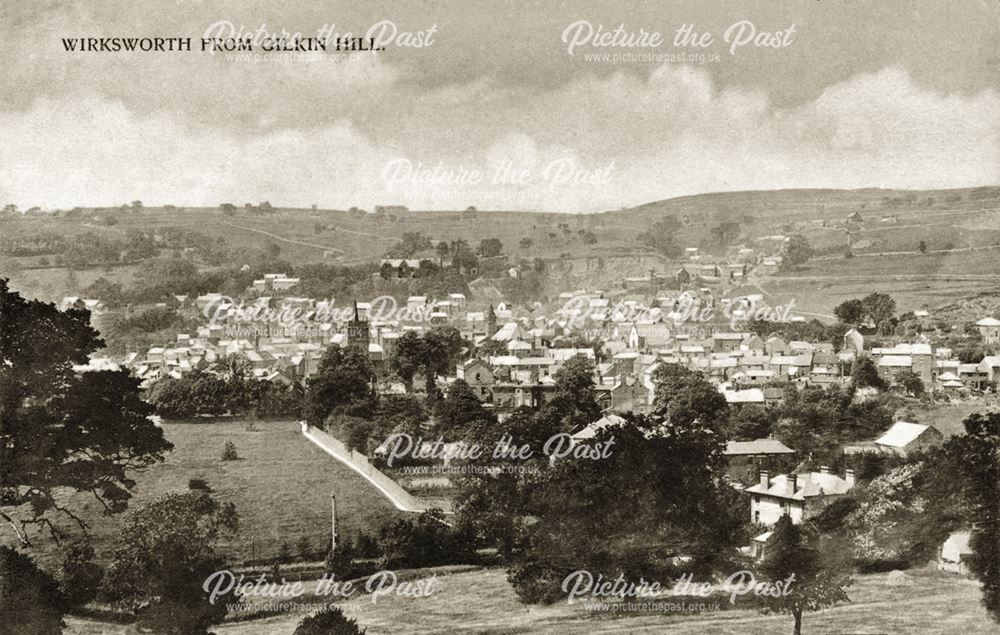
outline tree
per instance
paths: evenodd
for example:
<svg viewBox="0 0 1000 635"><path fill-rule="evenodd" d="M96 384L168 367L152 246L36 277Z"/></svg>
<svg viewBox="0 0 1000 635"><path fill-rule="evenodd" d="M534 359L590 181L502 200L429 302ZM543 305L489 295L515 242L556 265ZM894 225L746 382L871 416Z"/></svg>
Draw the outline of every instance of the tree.
<svg viewBox="0 0 1000 635"><path fill-rule="evenodd" d="M451 263L452 267L461 271L467 273L478 267L478 258L476 255L464 240L459 240L451 242L452 259Z"/></svg>
<svg viewBox="0 0 1000 635"><path fill-rule="evenodd" d="M729 245L735 238L739 236L740 230L740 222L724 222L714 227L710 230L712 235L722 247Z"/></svg>
<svg viewBox="0 0 1000 635"><path fill-rule="evenodd" d="M140 398L139 381L127 371L74 372L73 365L86 363L89 355L103 344L89 324L89 312L81 310L58 311L53 305L26 299L9 290L7 280L0 278L0 493L0 517L16 532L21 543L30 544L24 529L26 524L45 525L55 536L59 533L45 513L55 510L73 517L82 528L85 524L54 493L61 488L93 493L109 514L125 510L134 486L134 473L162 460L164 453L172 449L160 430L147 418L153 409Z"/></svg>
<svg viewBox="0 0 1000 635"><path fill-rule="evenodd" d="M525 250L529 249L533 244L533 240L529 237L524 237L519 240L519 247Z"/></svg>
<svg viewBox="0 0 1000 635"><path fill-rule="evenodd" d="M655 387L654 411L663 416L668 424L686 427L701 425L719 431L726 420L728 405L723 395L698 372L691 371L677 364L663 364L654 371L652 378Z"/></svg>
<svg viewBox="0 0 1000 635"><path fill-rule="evenodd" d="M292 558L292 552L291 547L287 541L288 540L283 540L279 546L276 558L277 562L281 564L287 564L291 562Z"/></svg>
<svg viewBox="0 0 1000 635"><path fill-rule="evenodd" d="M519 407L502 421L480 421L471 426L466 437L468 443L490 450L476 463L477 467L498 469L479 469L452 476L456 489L455 503L457 525L496 547L504 563L511 564L515 546L524 535L529 522L525 514L526 502L535 490L534 481L523 476L531 469L542 471L547 468L547 459L543 452L545 443L558 429L545 429L543 416L536 419L534 411L527 407ZM494 456L492 450L505 441L516 447L526 446L531 449L531 457Z"/></svg>
<svg viewBox="0 0 1000 635"><path fill-rule="evenodd" d="M421 232L405 232L401 237L400 241L387 251L387 255L402 258L410 258L419 253L428 250L432 248L432 240Z"/></svg>
<svg viewBox="0 0 1000 635"><path fill-rule="evenodd" d="M922 254L926 254L928 250L928 248L927 244L924 240L920 240L918 244L918 251Z"/></svg>
<svg viewBox="0 0 1000 635"><path fill-rule="evenodd" d="M304 561L310 560L313 556L313 550L311 542L307 536L301 536L296 543L296 551L300 559Z"/></svg>
<svg viewBox="0 0 1000 635"><path fill-rule="evenodd" d="M895 377L895 383L900 386L910 395L915 397L919 397L923 395L925 391L925 386L919 374L909 370L905 370L898 373Z"/></svg>
<svg viewBox="0 0 1000 635"><path fill-rule="evenodd" d="M982 602L991 618L1000 623L1000 413L977 414L971 415L964 420L965 435L952 437L943 448L951 459L955 470L962 477L958 483L968 507L972 528L969 545L973 553L969 568L982 585Z"/></svg>
<svg viewBox="0 0 1000 635"><path fill-rule="evenodd" d="M814 252L809 242L804 236L798 235L792 235L786 245L784 252L783 265L791 269L795 269L806 262L813 256Z"/></svg>
<svg viewBox="0 0 1000 635"><path fill-rule="evenodd" d="M425 386L428 397L433 398L437 397L436 382L436 375L447 375L454 367L466 343L462 338L459 330L452 326L436 326L423 335L423 369L425 380Z"/></svg>
<svg viewBox="0 0 1000 635"><path fill-rule="evenodd" d="M60 635L65 625L63 621L64 605L57 582L49 575L37 567L29 557L6 546L0 546L0 631L0 635Z"/></svg>
<svg viewBox="0 0 1000 635"><path fill-rule="evenodd" d="M763 600L766 610L791 614L794 619L793 635L800 635L803 613L828 607L849 600L844 588L850 584L850 559L843 557L845 549L831 550L827 553L821 553L818 536L807 536L807 530L793 524L789 516L783 515L772 529L772 535L767 544L765 557L760 568L763 579L775 584L787 584L787 594L775 594L779 597L764 596Z"/></svg>
<svg viewBox="0 0 1000 635"><path fill-rule="evenodd" d="M378 542L381 552L381 565L385 568L402 568L435 566L473 561L474 554L467 536L447 525L440 510L431 510L420 514L415 521L408 518L399 520L382 528L379 534Z"/></svg>
<svg viewBox="0 0 1000 635"><path fill-rule="evenodd" d="M681 227L674 215L668 215L653 223L647 231L640 233L637 237L638 241L668 257L677 257L681 252L681 246L674 240Z"/></svg>
<svg viewBox="0 0 1000 635"><path fill-rule="evenodd" d="M355 620L346 617L338 607L328 606L314 614L303 618L295 629L293 635L364 635L366 629L360 629Z"/></svg>
<svg viewBox="0 0 1000 635"><path fill-rule="evenodd" d="M238 453L234 443L231 441L226 441L221 456L221 460L226 461L233 461L238 460Z"/></svg>
<svg viewBox="0 0 1000 635"><path fill-rule="evenodd" d="M836 306L833 311L835 315L841 323L855 325L861 323L865 316L865 307L861 300L857 299L850 299Z"/></svg>
<svg viewBox="0 0 1000 635"><path fill-rule="evenodd" d="M104 574L103 568L94 562L95 552L89 542L76 542L68 548L61 566L60 587L64 598L68 606L80 607L93 600L96 596Z"/></svg>
<svg viewBox="0 0 1000 635"><path fill-rule="evenodd" d="M495 238L488 238L481 240L478 251L480 256L485 258L496 257L502 254L503 246L500 240Z"/></svg>
<svg viewBox="0 0 1000 635"><path fill-rule="evenodd" d="M877 325L885 321L889 321L893 319L896 307L895 300L887 294L875 292L864 297L861 301L865 308L865 313L868 320L872 323Z"/></svg>
<svg viewBox="0 0 1000 635"><path fill-rule="evenodd" d="M495 420L492 414L486 411L473 389L463 379L456 379L448 388L446 396L435 404L435 413L437 422L445 437L450 440L457 440L463 438L469 427L477 422Z"/></svg>
<svg viewBox="0 0 1000 635"><path fill-rule="evenodd" d="M373 389L375 374L368 356L367 350L360 350L354 347L343 348L336 346L330 346L324 355L317 371L308 381L304 411L307 420L311 425L320 426L333 412L351 410L367 412L373 408L375 395Z"/></svg>
<svg viewBox="0 0 1000 635"><path fill-rule="evenodd" d="M601 415L601 409L596 399L595 383L596 369L594 361L584 355L576 355L566 361L553 377L556 385L549 400L544 404L538 416L542 426L555 432L567 432L574 431L598 420Z"/></svg>
<svg viewBox="0 0 1000 635"><path fill-rule="evenodd" d="M856 507L846 518L845 524L855 550L855 560L868 563L889 562L898 567L900 562L916 566L922 564L935 557L942 542L948 535L966 522L964 504L960 496L955 496L955 479L940 479L940 473L956 473L942 452L934 452L917 462L906 463L890 469L872 479L865 487L854 493L857 499ZM859 469L860 478L866 475Z"/></svg>
<svg viewBox="0 0 1000 635"><path fill-rule="evenodd" d="M593 449L610 446L613 450L597 460L556 460L539 476L525 476L522 517L530 516L515 564L508 569L508 576L522 600L531 602L552 600L566 574L582 569L610 580L621 574L627 581L674 578L679 572L673 563L684 556L684 571L699 573L726 570L733 565L734 546L746 538L742 533L745 514L739 493L722 478L725 470L724 438L701 423L686 427L671 425L660 415L649 416L625 414L626 424L599 431L594 438L579 442Z"/></svg>
<svg viewBox="0 0 1000 635"><path fill-rule="evenodd" d="M405 433L415 437L421 435L421 425L428 419L420 399L413 395L385 395L380 398L375 419L380 423L380 431L387 436L393 433Z"/></svg>
<svg viewBox="0 0 1000 635"><path fill-rule="evenodd" d="M878 373L878 370L873 360L868 357L862 357L855 359L851 371L851 376L855 387L860 388L872 387L880 390L884 390L886 386L884 381Z"/></svg>
<svg viewBox="0 0 1000 635"><path fill-rule="evenodd" d="M232 503L219 503L204 491L188 491L167 494L133 512L125 519L105 578L104 593L112 601L133 607L139 613L139 625L157 632L183 634L206 633L210 625L220 623L226 615L226 602L217 598L212 603L203 585L211 574L223 568L224 562L215 552L216 541L224 533L234 533L238 527L238 516Z"/></svg>
<svg viewBox="0 0 1000 635"><path fill-rule="evenodd" d="M224 203L220 205L221 212L227 216L233 216L236 211L236 206L230 203Z"/></svg>

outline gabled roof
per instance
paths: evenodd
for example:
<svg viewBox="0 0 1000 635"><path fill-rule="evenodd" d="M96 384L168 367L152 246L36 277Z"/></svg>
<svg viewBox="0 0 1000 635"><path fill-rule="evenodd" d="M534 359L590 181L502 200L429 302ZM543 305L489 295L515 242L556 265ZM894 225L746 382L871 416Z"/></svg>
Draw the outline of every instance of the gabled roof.
<svg viewBox="0 0 1000 635"><path fill-rule="evenodd" d="M789 492L790 483L787 475L779 475L771 479L767 487L762 487L759 483L746 489L747 493L760 494L801 501L815 496L844 494L854 486L835 474L818 472L797 474L795 492Z"/></svg>
<svg viewBox="0 0 1000 635"><path fill-rule="evenodd" d="M914 441L932 427L929 425L899 421L893 424L888 431L875 441L876 445L881 445L898 448L904 448Z"/></svg>
<svg viewBox="0 0 1000 635"><path fill-rule="evenodd" d="M615 414L609 414L596 421L591 423L572 435L573 440L578 441L593 438L601 430L608 427L623 425L626 423L625 419Z"/></svg>
<svg viewBox="0 0 1000 635"><path fill-rule="evenodd" d="M757 387L749 389L732 391L722 391L728 403L764 403L765 399L763 391Z"/></svg>
<svg viewBox="0 0 1000 635"><path fill-rule="evenodd" d="M748 441L729 441L724 454L728 456L775 454L789 454L795 452L776 439L764 438Z"/></svg>
<svg viewBox="0 0 1000 635"><path fill-rule="evenodd" d="M912 357L908 355L885 355L879 358L878 363L878 367L911 367L913 363L912 361Z"/></svg>

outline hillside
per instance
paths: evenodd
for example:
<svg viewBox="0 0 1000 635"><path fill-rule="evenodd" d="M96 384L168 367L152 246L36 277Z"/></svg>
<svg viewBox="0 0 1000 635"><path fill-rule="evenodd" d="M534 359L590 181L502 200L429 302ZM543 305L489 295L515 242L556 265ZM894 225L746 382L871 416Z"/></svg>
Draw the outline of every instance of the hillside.
<svg viewBox="0 0 1000 635"><path fill-rule="evenodd" d="M795 298L803 310L825 316L835 304L876 282L880 289L898 292L901 310L934 306L991 289L1000 275L996 255L1000 240L1000 187L953 190L788 190L702 194L654 202L632 208L587 215L523 212L480 211L476 213L429 211L394 212L379 216L342 210L278 209L266 214L239 208L226 214L218 208L77 209L54 216L46 214L0 219L0 246L45 238L93 236L124 240L137 231L187 233L201 241L190 253L178 247L169 257L194 258L200 266L210 268L219 260L237 264L266 247L293 265L319 262L352 264L377 261L407 233L420 232L435 241L466 240L473 248L486 238L499 238L509 262L541 258L557 265L548 269L553 288L584 283L593 288L620 288L622 278L674 266L636 238L658 220L673 221L670 234L677 247L695 246L722 260L738 246L774 250L773 235L804 234L818 253L799 271L758 282L780 298ZM50 300L75 292L101 275L130 285L146 263L141 260L98 266L77 265L73 272L36 247L36 252L0 252L0 275L9 275L23 292ZM714 229L728 222L734 229L723 243Z"/></svg>
<svg viewBox="0 0 1000 635"><path fill-rule="evenodd" d="M220 500L234 502L240 517L240 528L235 536L222 541L220 550L235 561L274 558L282 541L287 541L294 551L300 537L306 537L314 549L324 556L330 537L330 494L337 495L339 533L353 539L361 531L374 535L383 523L399 518L401 514L372 487L348 468L335 461L300 435L297 422L257 422L251 431L243 421L218 421L211 423L164 423L165 437L176 446L162 462L135 476L138 486L128 508L133 509L168 492L186 490L190 479L196 478L205 480ZM98 558L109 558L122 518L103 516L98 502L88 494L71 494L72 507L89 524ZM61 548L47 535L43 535L33 549L39 559L52 564L59 562ZM221 461L220 457L225 441L233 441L240 458L234 461ZM59 515L52 517L62 529L78 532L78 527Z"/></svg>

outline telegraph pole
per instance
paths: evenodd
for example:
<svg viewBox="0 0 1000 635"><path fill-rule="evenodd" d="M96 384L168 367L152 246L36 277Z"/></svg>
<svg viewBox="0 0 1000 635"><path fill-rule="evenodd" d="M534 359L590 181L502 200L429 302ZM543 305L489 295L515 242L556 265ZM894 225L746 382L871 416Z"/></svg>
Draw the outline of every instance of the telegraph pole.
<svg viewBox="0 0 1000 635"><path fill-rule="evenodd" d="M331 494L331 552L335 551L337 545L336 522L336 500L335 495Z"/></svg>

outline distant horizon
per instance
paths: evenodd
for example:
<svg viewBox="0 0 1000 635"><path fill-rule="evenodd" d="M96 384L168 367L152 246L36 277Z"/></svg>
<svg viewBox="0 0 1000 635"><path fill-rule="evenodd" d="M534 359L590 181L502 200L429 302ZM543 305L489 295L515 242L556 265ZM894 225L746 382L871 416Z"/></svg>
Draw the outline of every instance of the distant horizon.
<svg viewBox="0 0 1000 635"><path fill-rule="evenodd" d="M436 209L412 207L404 203L379 203L379 205L398 206L406 207L408 213L460 213L466 211L468 207L475 207L477 213L549 214L558 215L599 215L641 208L645 206L692 198L728 195L787 192L937 192L971 191L983 188L1000 188L1000 181L995 183L957 187L929 188L871 187L847 188L812 187L797 187L748 190L722 190L680 195L617 208L610 208L597 211L560 211L540 209L521 209L483 208L473 204L460 208L444 208ZM356 207L372 215L375 206L352 205L345 207L329 207L318 205L314 210L312 206L285 206L270 200L266 199L251 203L256 206L265 201L277 209L286 210L348 212L351 207ZM69 207L46 207L33 205L27 208L18 205L18 212L23 215L36 206L46 213L76 209L89 210L109 210L120 209L130 203L118 203L109 205L76 205ZM160 209L170 207L194 210L215 210L225 203L232 203L238 211L245 209L246 200L240 204L224 201L215 205L192 205L181 203L164 203L152 204L142 201L144 208Z"/></svg>
<svg viewBox="0 0 1000 635"><path fill-rule="evenodd" d="M106 0L93 2L11 4L0 11L8 28L0 43L0 58L7 63L0 85L0 204L61 208L135 199L211 206L226 200L276 201L298 208L353 201L403 201L411 209L448 210L467 208L593 213L700 193L808 188L957 189L1000 179L1000 3L981 1L916 6L907 0L849 3L784 0L740 6L718 0L690 0L624 7L608 0L479 5L443 0L430 6L384 2L283 6L260 0L223 5L208 1L148 4ZM382 40L379 52L270 52L267 34L286 32L317 38L367 34ZM123 41L147 41L153 35L191 42L188 50L123 49ZM253 46L205 50L208 41L250 41ZM92 41L86 52L65 43Z"/></svg>

